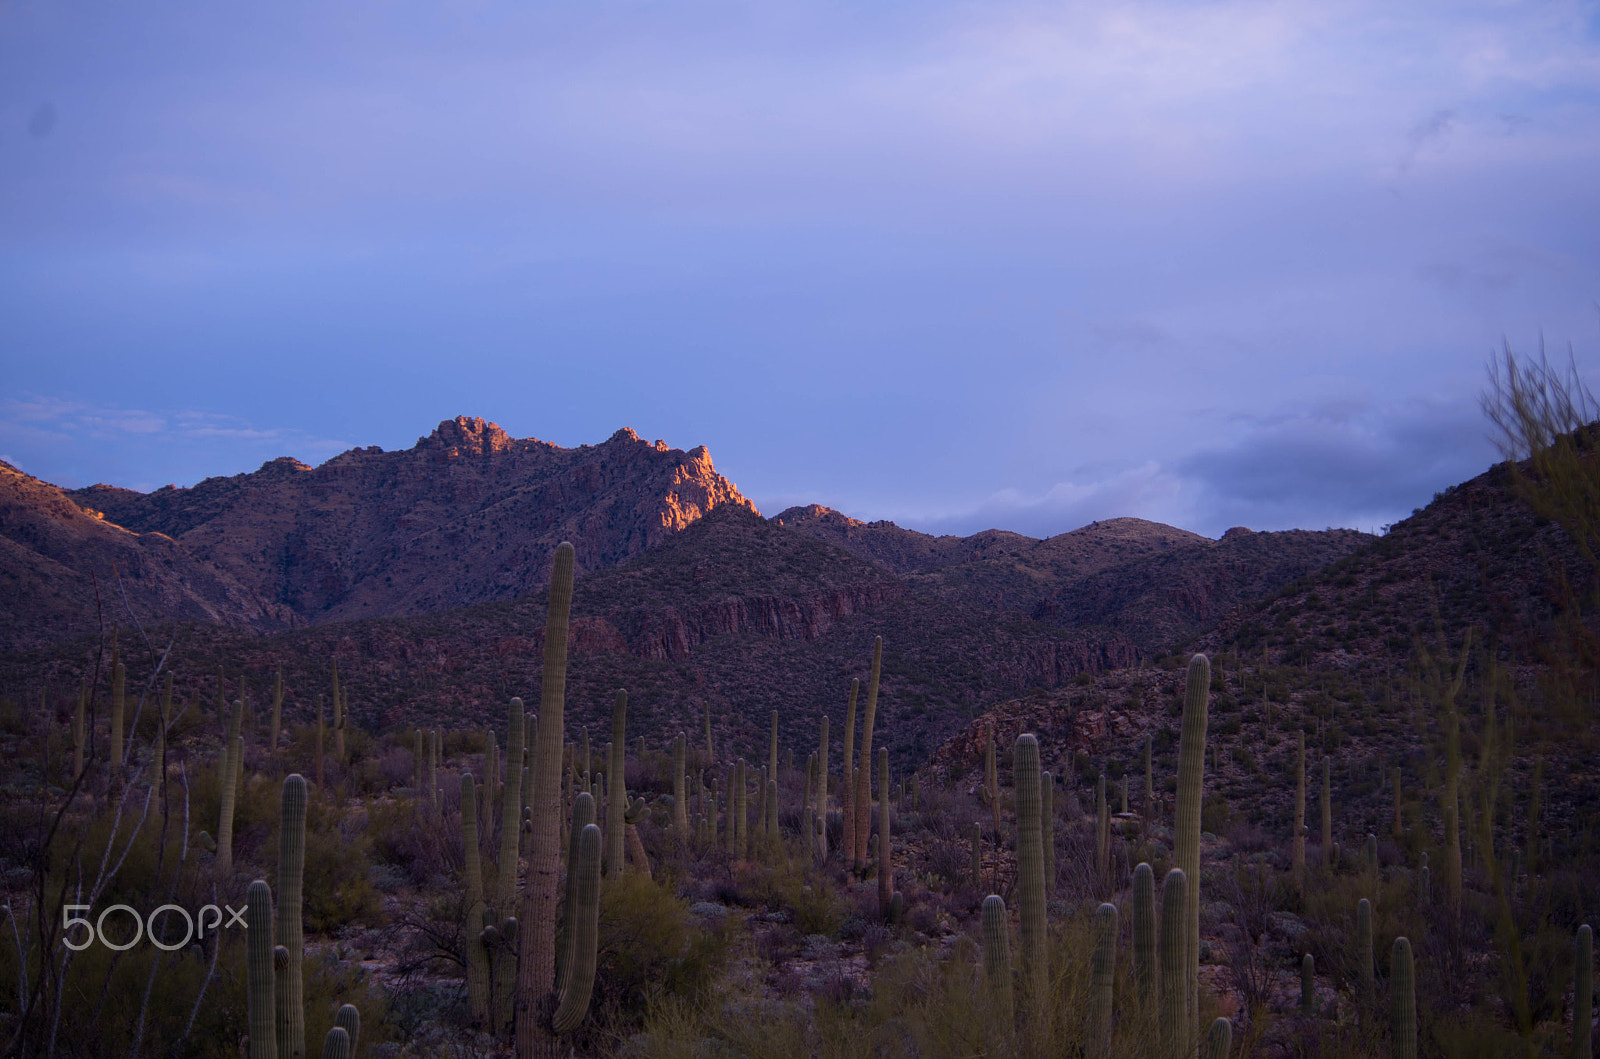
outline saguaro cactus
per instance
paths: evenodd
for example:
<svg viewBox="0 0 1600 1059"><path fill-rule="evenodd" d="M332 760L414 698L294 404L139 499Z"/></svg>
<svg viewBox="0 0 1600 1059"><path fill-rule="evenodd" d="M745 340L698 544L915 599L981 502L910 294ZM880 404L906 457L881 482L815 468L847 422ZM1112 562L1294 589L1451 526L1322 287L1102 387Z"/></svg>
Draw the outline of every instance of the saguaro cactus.
<svg viewBox="0 0 1600 1059"><path fill-rule="evenodd" d="M1018 737L1013 750L1013 770L1017 818L1018 895L1020 911L1021 964L1034 1048L1042 1052L1048 1051L1047 1038L1040 1036L1046 1029L1043 1018L1048 982L1048 956L1041 816L1039 745L1034 735L1026 733Z"/></svg>
<svg viewBox="0 0 1600 1059"><path fill-rule="evenodd" d="M243 737L235 731L221 756L222 778L217 843L216 868L219 875L225 878L232 872L232 840L235 808L243 751ZM235 727L242 708L236 702Z"/></svg>
<svg viewBox="0 0 1600 1059"><path fill-rule="evenodd" d="M1096 910L1094 930L1094 947L1092 959L1092 986L1089 1040L1086 1055L1095 1059L1110 1059L1113 1025L1113 984L1115 964L1115 945L1117 929L1117 907L1110 903L1102 903Z"/></svg>
<svg viewBox="0 0 1600 1059"><path fill-rule="evenodd" d="M674 829L680 844L687 844L689 837L687 774L686 734L679 732L673 742L673 795L674 799L673 816Z"/></svg>
<svg viewBox="0 0 1600 1059"><path fill-rule="evenodd" d="M352 1053L352 1042L346 1030L340 1026L335 1026L330 1029L325 1037L321 1055L322 1059L351 1059Z"/></svg>
<svg viewBox="0 0 1600 1059"><path fill-rule="evenodd" d="M1393 945L1391 960L1390 985L1392 1012L1392 1059L1417 1059L1417 1030L1413 958L1411 946L1407 937L1397 937Z"/></svg>
<svg viewBox="0 0 1600 1059"><path fill-rule="evenodd" d="M319 694L317 704L317 720L315 742L315 766L316 782L319 790L324 789L325 785L325 726L324 699L323 695Z"/></svg>
<svg viewBox="0 0 1600 1059"><path fill-rule="evenodd" d="M879 912L887 920L890 916L890 906L894 896L894 869L892 857L890 800L888 796L889 784L888 749L884 747L879 749L878 760L879 809L878 873L879 877Z"/></svg>
<svg viewBox="0 0 1600 1059"><path fill-rule="evenodd" d="M1296 771L1296 789L1292 824L1293 840L1293 875L1296 889L1303 892L1306 866L1306 836L1305 815L1306 807L1305 734L1302 730L1297 732Z"/></svg>
<svg viewBox="0 0 1600 1059"><path fill-rule="evenodd" d="M1014 1027L1015 1015L1011 965L1009 949L1009 927L1005 904L1000 896L992 894L986 897L982 905L981 924L983 943L984 974L990 1009L999 1025L1008 1033Z"/></svg>
<svg viewBox="0 0 1600 1059"><path fill-rule="evenodd" d="M1207 1035L1205 1047L1205 1059L1227 1059L1231 1048L1231 1023L1226 1017L1219 1017L1213 1022Z"/></svg>
<svg viewBox="0 0 1600 1059"><path fill-rule="evenodd" d="M1315 989L1314 984L1315 966L1312 954L1307 953L1302 956L1301 967L1301 1012L1303 1016L1309 1017L1314 1014L1315 1004Z"/></svg>
<svg viewBox="0 0 1600 1059"><path fill-rule="evenodd" d="M1042 770L1040 779L1041 789L1041 814L1044 868L1047 897L1054 895L1056 887L1057 865L1055 853L1055 837L1056 823L1053 802L1053 777L1051 772Z"/></svg>
<svg viewBox="0 0 1600 1059"><path fill-rule="evenodd" d="M1106 792L1106 777L1103 771L1098 775L1097 788L1096 848L1096 868L1099 884L1103 887L1107 886L1110 880L1109 823L1109 813Z"/></svg>
<svg viewBox="0 0 1600 1059"><path fill-rule="evenodd" d="M1154 800L1152 738L1147 733L1144 741L1143 754L1145 780L1144 809L1146 820L1155 820Z"/></svg>
<svg viewBox="0 0 1600 1059"><path fill-rule="evenodd" d="M575 1027L585 1015L593 982L598 910L598 883L601 842L599 829L587 824L578 832L579 846L569 877L576 912L567 918L574 926L573 940L566 948L566 973L562 975L564 988L557 994L556 940L560 870L560 790L564 732L564 698L574 559L572 544L563 542L556 550L550 585L537 741L531 771L534 789L530 802L530 832L520 928L515 1040L518 1059L553 1059L562 1053L557 1036Z"/></svg>
<svg viewBox="0 0 1600 1059"><path fill-rule="evenodd" d="M270 734L269 753L274 754L278 751L282 728L282 706L284 695L284 691L282 667L281 663L276 667L272 696L272 706L270 718Z"/></svg>
<svg viewBox="0 0 1600 1059"><path fill-rule="evenodd" d="M882 636L875 637L866 701L864 708L855 800L857 825L854 858L857 869L864 867L868 854L868 840L870 829L871 780L873 732L879 690L882 655ZM887 791L882 791L881 796L887 797Z"/></svg>
<svg viewBox="0 0 1600 1059"><path fill-rule="evenodd" d="M1333 849L1331 793L1331 758L1325 755L1323 759L1321 778L1321 826L1323 866L1332 869L1335 863Z"/></svg>
<svg viewBox="0 0 1600 1059"><path fill-rule="evenodd" d="M359 1011L353 1004L342 1004L335 1016L335 1027L345 1030L349 1039L350 1055L358 1055L360 1018Z"/></svg>
<svg viewBox="0 0 1600 1059"><path fill-rule="evenodd" d="M1001 819L996 747L994 725L991 721L985 728L985 798L988 802L992 812L993 822L993 832L998 844L1001 825Z"/></svg>
<svg viewBox="0 0 1600 1059"><path fill-rule="evenodd" d="M489 1023L490 999L490 979L489 954L479 940L479 932L483 927L487 908L484 901L479 846L474 778L470 773L463 773L460 778L461 833L464 852L464 877L465 895L468 906L466 929L466 972L470 1014L475 1024L486 1027Z"/></svg>
<svg viewBox="0 0 1600 1059"><path fill-rule="evenodd" d="M1135 869L1133 877L1132 908L1132 925L1133 966L1136 992L1140 1006L1148 1006L1154 998L1154 985L1156 976L1155 957L1155 922L1153 868L1147 863L1141 862Z"/></svg>
<svg viewBox="0 0 1600 1059"><path fill-rule="evenodd" d="M616 693L613 710L611 736L607 767L606 824L604 835L605 862L604 871L607 876L619 875L624 871L625 848L625 817L627 806L625 772L627 692L619 689Z"/></svg>
<svg viewBox="0 0 1600 1059"><path fill-rule="evenodd" d="M1188 1018L1186 1010L1185 971L1185 933L1184 928L1187 879L1182 869L1174 868L1168 872L1163 885L1160 919L1160 1021L1163 1059L1180 1059L1188 1053Z"/></svg>
<svg viewBox="0 0 1600 1059"><path fill-rule="evenodd" d="M1587 923L1578 928L1575 940L1574 994L1573 1017L1572 1059L1592 1059L1593 986L1592 979L1593 956L1592 945L1592 929Z"/></svg>
<svg viewBox="0 0 1600 1059"><path fill-rule="evenodd" d="M820 741L818 757L816 801L819 825L816 829L815 841L816 857L819 863L826 861L829 853L827 831L829 750L829 716L823 712L820 721Z"/></svg>
<svg viewBox="0 0 1600 1059"><path fill-rule="evenodd" d="M778 756L778 723L779 715L777 710L772 710L771 715L771 725L768 770L768 781L776 781L779 775L778 769L779 765Z"/></svg>
<svg viewBox="0 0 1600 1059"><path fill-rule="evenodd" d="M1361 898L1357 905L1357 958L1360 963L1358 970L1359 1007L1361 1022L1366 1023L1371 1017L1376 998L1373 922L1372 909L1369 899Z"/></svg>
<svg viewBox="0 0 1600 1059"><path fill-rule="evenodd" d="M275 982L273 953L271 892L267 882L257 879L247 889L246 908L247 982L250 1059L278 1059L278 1047L276 1037Z"/></svg>
<svg viewBox="0 0 1600 1059"><path fill-rule="evenodd" d="M1191 660L1188 670L1185 704L1183 710L1179 760L1174 863L1185 872L1185 959L1184 984L1187 1019L1187 1041L1198 1040L1198 985L1200 874L1200 829L1210 673L1209 658L1197 653Z"/></svg>
<svg viewBox="0 0 1600 1059"><path fill-rule="evenodd" d="M281 794L278 870L276 941L285 951L285 972L278 987L285 996L281 1009L288 1021L279 1027L278 1042L280 1059L297 1059L305 1054L305 1037L302 962L304 950L302 915L307 790L304 778L292 773L283 782Z"/></svg>
<svg viewBox="0 0 1600 1059"><path fill-rule="evenodd" d="M339 679L336 658L332 666L332 724L335 742L335 760L342 766L347 762L345 733L346 723L346 713L344 697Z"/></svg>

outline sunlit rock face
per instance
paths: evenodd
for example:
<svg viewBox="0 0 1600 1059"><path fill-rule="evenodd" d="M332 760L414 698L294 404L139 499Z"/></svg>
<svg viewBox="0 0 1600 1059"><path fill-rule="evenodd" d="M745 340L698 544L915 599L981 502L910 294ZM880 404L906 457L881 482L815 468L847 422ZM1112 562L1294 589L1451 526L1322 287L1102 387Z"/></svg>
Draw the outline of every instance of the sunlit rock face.
<svg viewBox="0 0 1600 1059"><path fill-rule="evenodd" d="M723 504L755 510L734 484L718 474L704 446L685 452L621 429L602 444L567 449L534 439L517 439L481 417L448 419L406 451L354 448L314 468L285 457L251 473L208 479L189 489L166 488L147 494L101 486L65 494L80 505L105 512L105 519L137 532L166 534L192 555L293 616L315 622L380 615L417 613L528 594L544 585L554 545L572 540L584 572L607 567L650 548Z"/></svg>

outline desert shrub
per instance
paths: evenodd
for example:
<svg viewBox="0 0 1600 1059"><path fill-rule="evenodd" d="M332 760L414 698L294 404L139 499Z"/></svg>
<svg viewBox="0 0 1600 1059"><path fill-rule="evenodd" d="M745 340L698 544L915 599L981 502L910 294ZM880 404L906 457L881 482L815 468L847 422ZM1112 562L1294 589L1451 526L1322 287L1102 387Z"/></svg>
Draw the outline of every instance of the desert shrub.
<svg viewBox="0 0 1600 1059"><path fill-rule="evenodd" d="M702 997L720 974L728 958L728 927L700 925L689 911L688 903L660 884L639 873L627 872L605 880L601 890L595 1005L607 1013L608 1020L636 1024L644 1018L651 996L661 992L693 1003Z"/></svg>

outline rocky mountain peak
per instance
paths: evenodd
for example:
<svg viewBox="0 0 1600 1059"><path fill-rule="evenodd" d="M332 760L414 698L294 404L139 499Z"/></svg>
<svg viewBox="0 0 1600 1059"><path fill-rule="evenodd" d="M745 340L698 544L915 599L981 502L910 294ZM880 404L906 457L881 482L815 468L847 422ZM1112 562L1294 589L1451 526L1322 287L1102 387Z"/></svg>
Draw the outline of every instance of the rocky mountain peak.
<svg viewBox="0 0 1600 1059"><path fill-rule="evenodd" d="M442 421L429 436L419 438L416 449L436 451L447 458L465 456L481 456L510 451L515 441L499 425L479 417L457 416L453 419Z"/></svg>

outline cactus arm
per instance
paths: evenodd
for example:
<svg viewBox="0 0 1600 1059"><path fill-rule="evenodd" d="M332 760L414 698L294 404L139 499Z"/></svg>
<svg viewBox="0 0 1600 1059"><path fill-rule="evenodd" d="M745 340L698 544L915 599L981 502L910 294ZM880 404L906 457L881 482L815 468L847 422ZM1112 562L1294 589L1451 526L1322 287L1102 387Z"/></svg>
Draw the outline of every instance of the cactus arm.
<svg viewBox="0 0 1600 1059"><path fill-rule="evenodd" d="M559 1035L569 1033L579 1025L586 1016L595 976L598 932L598 907L601 837L598 827L589 823L580 833L578 859L573 864L571 885L575 891L573 907L576 922L569 957L570 968L552 1020L552 1030Z"/></svg>
<svg viewBox="0 0 1600 1059"><path fill-rule="evenodd" d="M350 1038L346 1030L341 1027L335 1026L329 1030L325 1038L321 1055L323 1059L351 1059L352 1054Z"/></svg>
<svg viewBox="0 0 1600 1059"><path fill-rule="evenodd" d="M1207 1035L1205 1047L1205 1059L1227 1059L1231 1048L1231 1023L1226 1017L1218 1017L1212 1024Z"/></svg>

